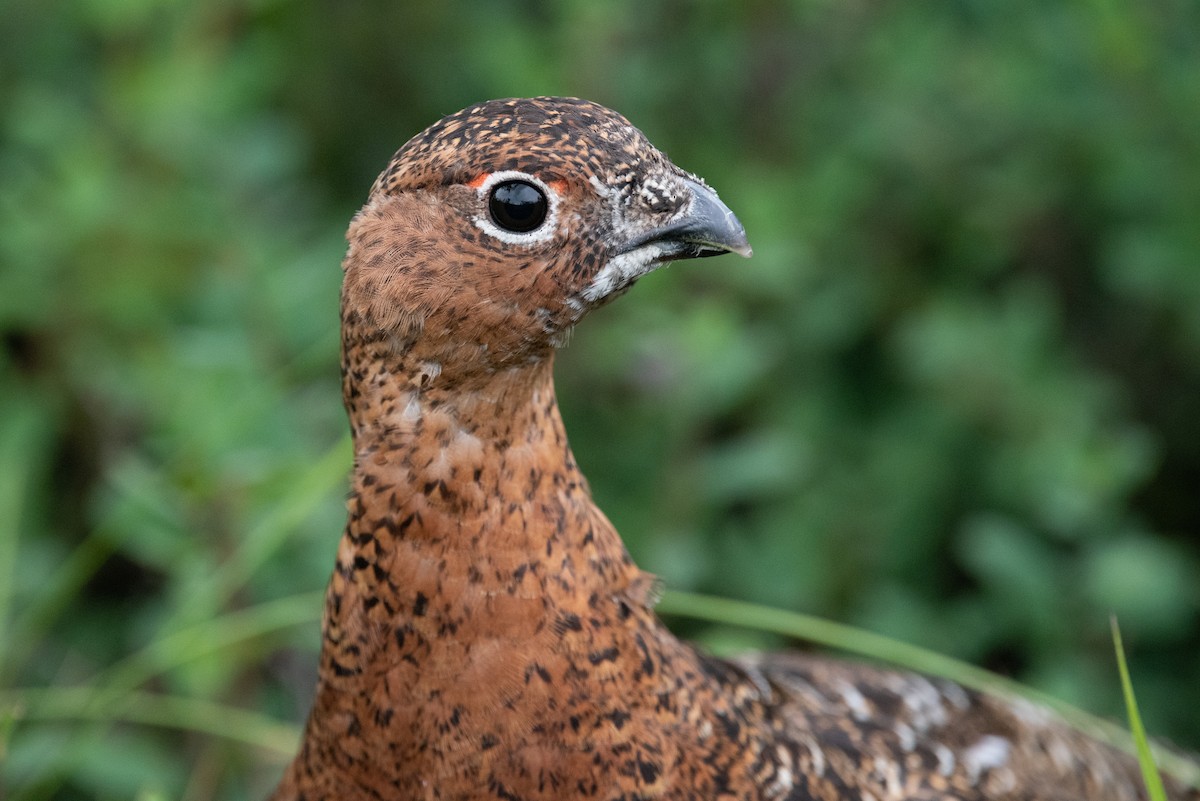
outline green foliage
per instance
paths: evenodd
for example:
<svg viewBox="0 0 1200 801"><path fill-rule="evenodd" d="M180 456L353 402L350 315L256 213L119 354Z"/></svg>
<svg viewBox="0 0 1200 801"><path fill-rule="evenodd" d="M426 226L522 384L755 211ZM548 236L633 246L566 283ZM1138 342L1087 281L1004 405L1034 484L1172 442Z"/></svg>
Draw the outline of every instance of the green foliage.
<svg viewBox="0 0 1200 801"><path fill-rule="evenodd" d="M527 2L424 4L115 0L54 4L9 0L0 30L0 795L16 798L257 798L273 783L311 692L318 599L341 527L347 457L337 374L337 292L343 228L391 151L438 116L487 97L552 93L588 96L623 111L680 164L705 176L747 225L756 257L684 264L654 276L583 325L559 361L560 392L573 444L598 496L642 565L681 590L701 590L825 616L1009 673L1071 703L1111 716L1122 708L1106 622L1111 611L1125 622L1141 710L1151 731L1200 748L1200 502L1200 225L1200 54L1196 6L1171 0L1046 4L1025 0L947 4Z"/></svg>

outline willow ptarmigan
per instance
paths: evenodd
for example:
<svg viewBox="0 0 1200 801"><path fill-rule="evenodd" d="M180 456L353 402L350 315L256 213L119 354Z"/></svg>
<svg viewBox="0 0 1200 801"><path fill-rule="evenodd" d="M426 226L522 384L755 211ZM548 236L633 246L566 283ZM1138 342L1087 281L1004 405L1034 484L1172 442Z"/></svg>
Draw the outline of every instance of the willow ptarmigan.
<svg viewBox="0 0 1200 801"><path fill-rule="evenodd" d="M356 449L348 521L327 595L318 690L299 753L276 792L275 799L453 799L554 800L745 799L1133 799L1143 797L1133 761L1059 724L1047 714L920 676L796 654L718 660L675 638L652 613L653 579L633 564L614 528L594 503L567 443L552 381L553 354L581 318L669 260L751 252L741 223L702 180L676 167L621 115L581 99L542 98L485 102L444 118L402 146L349 228L342 301L344 395ZM1200 798L1176 787L1176 798Z"/></svg>

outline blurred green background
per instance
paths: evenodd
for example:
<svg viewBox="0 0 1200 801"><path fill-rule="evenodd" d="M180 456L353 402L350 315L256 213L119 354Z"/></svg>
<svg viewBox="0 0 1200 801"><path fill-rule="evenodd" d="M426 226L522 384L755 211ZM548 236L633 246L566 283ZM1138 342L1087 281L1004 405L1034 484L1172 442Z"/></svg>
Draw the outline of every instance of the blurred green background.
<svg viewBox="0 0 1200 801"><path fill-rule="evenodd" d="M341 527L348 455L337 371L337 300L344 227L394 149L437 117L491 96L581 95L619 109L683 166L706 177L744 221L757 255L689 263L658 273L584 324L558 363L561 400L578 459L639 563L675 586L826 615L985 665L1103 714L1121 715L1107 616L1120 616L1148 728L1194 749L1200 738L1200 7L1182 0L982 0L941 4L798 2L378 2L82 0L60 3L7 0L0 22L0 793L11 798L256 798L274 783L312 692L320 599ZM781 644L746 632L676 624L718 649Z"/></svg>

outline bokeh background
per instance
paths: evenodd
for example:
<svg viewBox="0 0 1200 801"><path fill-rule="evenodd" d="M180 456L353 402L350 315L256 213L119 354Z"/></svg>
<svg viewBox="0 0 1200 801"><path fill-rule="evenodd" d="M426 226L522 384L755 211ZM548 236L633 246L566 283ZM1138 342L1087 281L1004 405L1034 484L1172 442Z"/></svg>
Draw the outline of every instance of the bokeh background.
<svg viewBox="0 0 1200 801"><path fill-rule="evenodd" d="M689 263L657 273L583 325L558 363L561 401L578 458L638 561L671 585L825 615L982 664L1102 714L1121 715L1108 620L1120 616L1148 728L1189 748L1200 748L1200 6L1183 0L981 0L934 4L782 0L344 3L307 1L7 0L0 22L0 793L13 799L258 798L275 782L311 695L320 600L342 524L348 452L337 375L337 298L345 224L396 147L438 117L490 96L581 95L620 109L681 165L706 177L747 225L756 256ZM782 644L757 634L675 621L718 649Z"/></svg>

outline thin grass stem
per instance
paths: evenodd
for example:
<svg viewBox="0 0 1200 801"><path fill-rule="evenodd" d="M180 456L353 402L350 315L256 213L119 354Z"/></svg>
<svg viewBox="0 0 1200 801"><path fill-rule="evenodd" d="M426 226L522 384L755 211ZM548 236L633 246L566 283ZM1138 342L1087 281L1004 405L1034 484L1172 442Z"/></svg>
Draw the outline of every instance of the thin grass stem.
<svg viewBox="0 0 1200 801"><path fill-rule="evenodd" d="M283 759L290 758L298 746L300 733L298 728L246 710L201 699L134 691L123 695L120 705L103 701L95 686L22 689L0 693L0 719L12 716L19 724L69 722L126 723L189 731L220 737L267 751Z"/></svg>
<svg viewBox="0 0 1200 801"><path fill-rule="evenodd" d="M1155 763L1155 759L1140 717L1124 652L1119 626L1115 614L1110 619L1113 640L1121 683L1131 731L1141 772L1151 801L1167 801L1166 793Z"/></svg>
<svg viewBox="0 0 1200 801"><path fill-rule="evenodd" d="M1129 733L1119 726L1045 693L965 662L916 646L854 627L807 615L745 602L692 593L668 591L656 609L660 614L686 617L773 633L810 642L912 670L949 679L967 687L1005 697L1026 699L1052 709L1076 728L1131 753L1133 748ZM1200 764L1172 752L1151 746L1160 766L1185 783L1200 787Z"/></svg>

